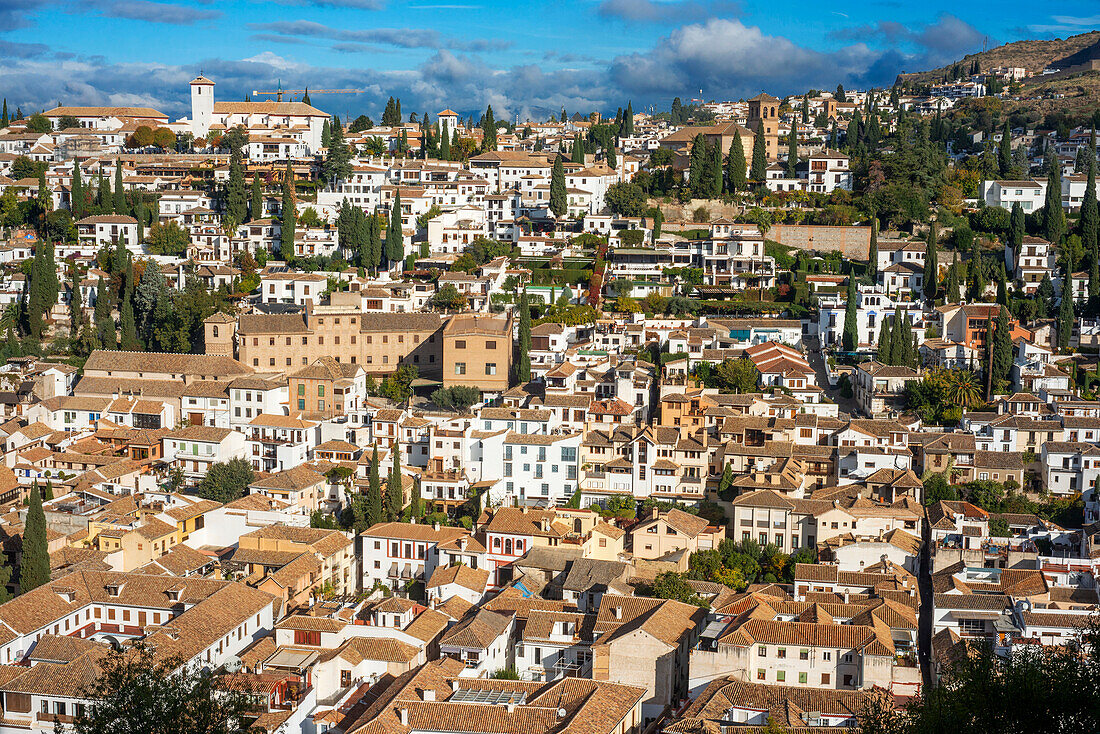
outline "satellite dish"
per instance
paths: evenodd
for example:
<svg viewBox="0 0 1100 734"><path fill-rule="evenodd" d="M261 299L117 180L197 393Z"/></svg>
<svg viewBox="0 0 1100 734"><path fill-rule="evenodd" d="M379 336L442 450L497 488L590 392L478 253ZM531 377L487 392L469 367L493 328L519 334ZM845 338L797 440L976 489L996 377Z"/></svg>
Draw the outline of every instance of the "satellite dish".
<svg viewBox="0 0 1100 734"><path fill-rule="evenodd" d="M237 655L230 655L225 661L223 667L227 673L237 673L243 668L243 661Z"/></svg>

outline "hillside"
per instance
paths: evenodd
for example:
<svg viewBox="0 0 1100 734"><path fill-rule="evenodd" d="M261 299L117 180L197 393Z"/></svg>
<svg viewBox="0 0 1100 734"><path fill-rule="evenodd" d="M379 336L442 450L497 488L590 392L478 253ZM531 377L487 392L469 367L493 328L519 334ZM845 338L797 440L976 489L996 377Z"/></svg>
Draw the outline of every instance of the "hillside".
<svg viewBox="0 0 1100 734"><path fill-rule="evenodd" d="M957 63L966 71L972 62L977 58L983 71L999 66L1022 67L1029 71L1038 73L1055 61L1063 68L1071 63L1080 63L1100 53L1100 31L1092 31L1063 39L1018 41L1002 45L987 51L970 54L955 62L939 68L920 72L899 74L899 80L919 84L937 81Z"/></svg>

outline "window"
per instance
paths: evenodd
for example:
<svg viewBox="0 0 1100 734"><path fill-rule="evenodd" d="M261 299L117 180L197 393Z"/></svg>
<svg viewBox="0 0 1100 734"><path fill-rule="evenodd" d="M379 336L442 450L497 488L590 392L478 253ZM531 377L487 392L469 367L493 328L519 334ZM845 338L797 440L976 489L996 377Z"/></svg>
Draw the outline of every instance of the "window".
<svg viewBox="0 0 1100 734"><path fill-rule="evenodd" d="M496 363L485 363L485 375L497 375L497 368Z"/></svg>
<svg viewBox="0 0 1100 734"><path fill-rule="evenodd" d="M766 680L766 673L765 669L761 668L757 672L757 680L762 680L760 681Z"/></svg>
<svg viewBox="0 0 1100 734"><path fill-rule="evenodd" d="M465 349L466 347L466 341L464 340L456 340L455 343L455 348L458 349Z"/></svg>
<svg viewBox="0 0 1100 734"><path fill-rule="evenodd" d="M821 685L829 685L831 680L831 675L828 673L821 673Z"/></svg>
<svg viewBox="0 0 1100 734"><path fill-rule="evenodd" d="M765 657L767 649L765 645L760 645L758 648L758 656L761 657Z"/></svg>
<svg viewBox="0 0 1100 734"><path fill-rule="evenodd" d="M781 659L786 658L786 648L781 647L777 649L777 657Z"/></svg>
<svg viewBox="0 0 1100 734"><path fill-rule="evenodd" d="M799 660L809 660L809 649L801 649L799 655Z"/></svg>
<svg viewBox="0 0 1100 734"><path fill-rule="evenodd" d="M455 362L455 375L466 375L466 363L462 362Z"/></svg>
<svg viewBox="0 0 1100 734"><path fill-rule="evenodd" d="M807 682L808 674L805 672L800 672L798 675L798 682L801 684L806 684Z"/></svg>
<svg viewBox="0 0 1100 734"><path fill-rule="evenodd" d="M985 624L984 620L972 619L959 619L959 625L960 631L964 634L980 634L985 632Z"/></svg>
<svg viewBox="0 0 1100 734"><path fill-rule="evenodd" d="M321 644L321 633L317 631L294 630L294 644L298 645L315 646L319 647Z"/></svg>
<svg viewBox="0 0 1100 734"><path fill-rule="evenodd" d="M785 671L780 670L776 672L776 678L777 682L785 682Z"/></svg>

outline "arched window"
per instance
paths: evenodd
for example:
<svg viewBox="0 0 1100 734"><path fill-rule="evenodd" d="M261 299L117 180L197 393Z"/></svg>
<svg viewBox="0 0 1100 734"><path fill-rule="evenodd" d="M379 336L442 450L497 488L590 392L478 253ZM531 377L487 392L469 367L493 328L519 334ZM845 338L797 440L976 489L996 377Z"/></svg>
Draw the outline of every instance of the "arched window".
<svg viewBox="0 0 1100 734"><path fill-rule="evenodd" d="M212 327L212 336L215 338L219 337L218 326L215 325L213 326Z"/></svg>
<svg viewBox="0 0 1100 734"><path fill-rule="evenodd" d="M504 551L506 555L511 555L513 552L513 539L506 539L504 546Z"/></svg>

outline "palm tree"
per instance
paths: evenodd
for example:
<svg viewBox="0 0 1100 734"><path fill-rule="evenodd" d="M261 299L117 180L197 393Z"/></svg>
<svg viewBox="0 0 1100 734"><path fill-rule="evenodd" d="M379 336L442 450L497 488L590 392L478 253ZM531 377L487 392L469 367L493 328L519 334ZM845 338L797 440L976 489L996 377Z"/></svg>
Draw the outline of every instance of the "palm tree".
<svg viewBox="0 0 1100 734"><path fill-rule="evenodd" d="M947 371L943 376L945 397L953 404L968 409L984 404L982 397L982 388L974 372L967 370L956 369Z"/></svg>

